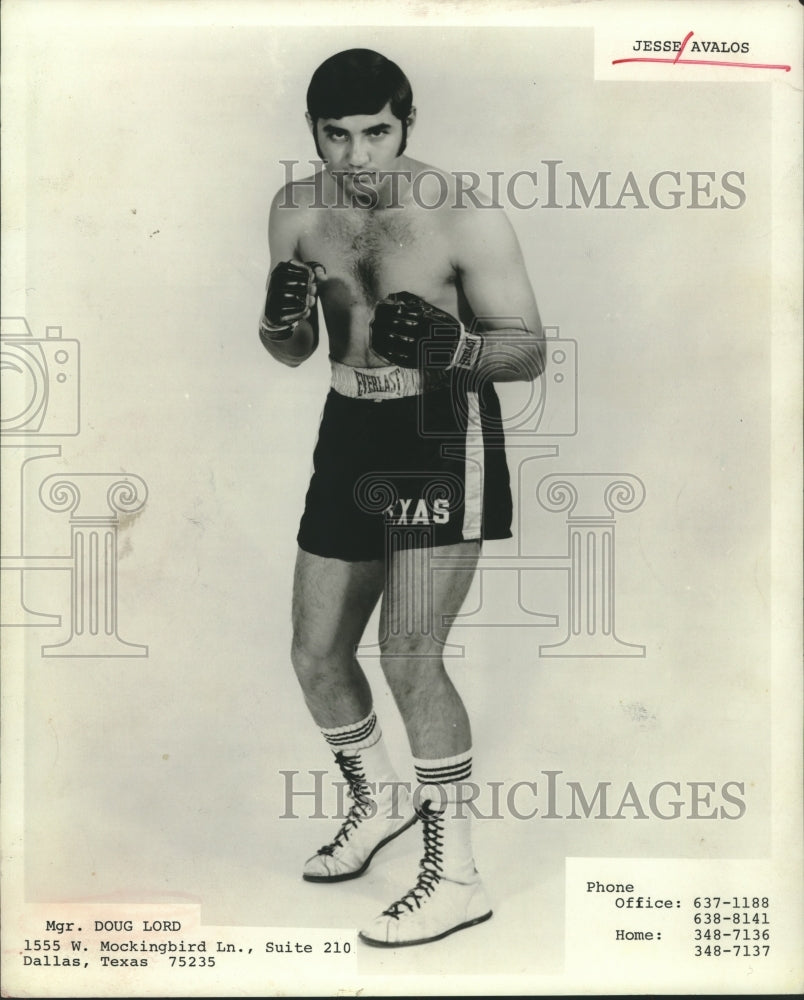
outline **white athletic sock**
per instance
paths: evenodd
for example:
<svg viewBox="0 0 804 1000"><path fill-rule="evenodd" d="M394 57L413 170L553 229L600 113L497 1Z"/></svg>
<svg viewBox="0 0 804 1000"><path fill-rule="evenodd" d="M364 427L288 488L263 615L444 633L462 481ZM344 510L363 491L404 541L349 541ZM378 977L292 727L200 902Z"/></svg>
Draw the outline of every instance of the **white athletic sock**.
<svg viewBox="0 0 804 1000"><path fill-rule="evenodd" d="M460 782L468 781L471 775L472 765L472 754L471 749L457 755L443 758L427 759L414 757L414 764L417 778L422 785L435 785L442 786L449 795L450 800L454 801L454 797L460 792Z"/></svg>
<svg viewBox="0 0 804 1000"><path fill-rule="evenodd" d="M472 883L478 879L472 850L470 812L457 805L466 799L466 791L463 786L471 777L472 759L471 749L451 757L432 759L414 758L416 774L421 786L414 798L418 805L420 801L426 810L440 814L439 821L440 832L438 836L441 853L440 867L443 877L457 882Z"/></svg>
<svg viewBox="0 0 804 1000"><path fill-rule="evenodd" d="M382 733L373 708L367 717L357 722L339 727L321 729L323 736L334 752L344 752L353 753L371 747L381 739Z"/></svg>
<svg viewBox="0 0 804 1000"><path fill-rule="evenodd" d="M432 808L442 812L448 808L453 815L463 811L456 807L456 803L463 801L466 797L464 786L471 776L472 764L471 749L451 757L425 759L414 757L414 766L419 785L415 799L417 805L429 800Z"/></svg>
<svg viewBox="0 0 804 1000"><path fill-rule="evenodd" d="M339 767L350 786L356 781L366 793L378 801L379 811L390 819L407 818L411 813L409 787L402 784L390 759L386 743L374 710L366 718L346 726L322 729L322 733L333 751Z"/></svg>

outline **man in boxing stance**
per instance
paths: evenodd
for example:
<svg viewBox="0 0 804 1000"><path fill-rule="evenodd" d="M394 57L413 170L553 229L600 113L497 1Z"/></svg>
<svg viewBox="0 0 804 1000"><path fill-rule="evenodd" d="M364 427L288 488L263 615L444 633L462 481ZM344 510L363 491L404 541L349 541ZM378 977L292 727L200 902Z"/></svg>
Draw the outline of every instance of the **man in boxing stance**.
<svg viewBox="0 0 804 1000"><path fill-rule="evenodd" d="M543 370L544 346L538 312L515 234L502 210L460 197L455 177L413 159L404 152L416 119L410 84L398 66L376 52L357 48L333 55L314 72L307 94L307 119L324 169L304 181L292 181L275 195L268 229L272 267L259 337L271 355L292 368L311 356L318 344L318 300L327 324L332 378L314 454L314 469L301 522L294 582L292 662L307 704L346 780L353 804L335 837L304 864L304 880L335 883L360 876L381 847L420 819L425 847L416 883L359 934L364 943L391 947L429 942L489 918L492 910L474 863L464 785L471 775L471 732L466 710L443 665L443 645L470 586L484 538L509 538L512 506L499 406L493 381L535 379ZM412 799L390 763L365 675L356 658L356 648L380 597L381 666L406 727L419 784Z"/></svg>

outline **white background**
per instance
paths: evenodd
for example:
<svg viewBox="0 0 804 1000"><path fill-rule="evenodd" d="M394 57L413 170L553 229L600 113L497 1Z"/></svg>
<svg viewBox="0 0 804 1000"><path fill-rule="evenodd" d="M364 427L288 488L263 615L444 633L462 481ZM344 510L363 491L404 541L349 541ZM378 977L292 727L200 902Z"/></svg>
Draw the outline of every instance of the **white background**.
<svg viewBox="0 0 804 1000"><path fill-rule="evenodd" d="M617 526L617 631L624 640L647 646L644 659L539 659L538 644L561 640L563 628L455 630L467 653L451 670L473 718L477 780L534 781L551 768L591 789L601 780L647 792L659 781L744 781L747 810L741 820L493 821L476 825L476 858L495 901L495 920L428 950L360 955L360 973L560 973L564 965L564 857L764 858L771 849L771 629L796 625L775 618L771 584L772 250L772 80L767 76L691 82L595 82L592 26L470 27L307 27L227 22L226 5L213 5L213 24L183 16L148 19L145 5L120 4L114 17L71 3L78 16L50 31L45 18L15 9L15 44L25 59L15 80L16 154L24 176L24 273L17 262L4 289L3 315L26 315L37 337L49 323L82 342L82 430L46 472L128 472L143 477L150 492L144 511L121 529L120 635L149 646L148 658L58 660L39 655L55 630L26 630L24 665L25 899L30 903L200 903L203 924L269 927L359 927L410 883L418 854L415 838L396 844L366 878L332 892L299 881L300 862L329 836L321 821L282 821L283 770L327 767L328 755L305 710L288 662L290 587L295 540L328 373L325 348L296 372L273 363L255 336L267 271L267 205L285 177L279 160L315 158L303 115L310 72L333 51L356 46L374 47L398 62L411 78L419 117L408 151L448 170L545 170L542 159L559 159L589 180L605 169L615 194L631 170L643 191L660 170L743 172L746 202L739 210L545 209L511 212L544 320L578 343L580 427L554 458L530 463L517 502L518 540L487 547L493 553L562 554L566 531L563 515L540 512L534 498L537 479L552 472L628 472L645 482L646 503ZM552 572L529 579L523 601L545 613L565 615L566 578ZM381 719L404 776L411 766L399 723L374 661L367 661ZM69 553L66 522L30 503L28 544L33 552L46 536ZM70 618L67 574L30 588L32 606ZM655 34L625 29L622 45ZM687 15L668 37L681 37L692 26ZM502 398L514 409L518 390L505 388Z"/></svg>

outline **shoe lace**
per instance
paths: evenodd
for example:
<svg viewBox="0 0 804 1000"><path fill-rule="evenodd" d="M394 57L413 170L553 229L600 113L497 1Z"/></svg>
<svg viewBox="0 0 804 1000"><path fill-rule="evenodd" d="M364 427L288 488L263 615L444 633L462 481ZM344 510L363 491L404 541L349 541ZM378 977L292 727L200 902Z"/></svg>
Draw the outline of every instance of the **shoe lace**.
<svg viewBox="0 0 804 1000"><path fill-rule="evenodd" d="M397 920L405 910L411 912L420 908L422 904L432 893L437 884L441 881L444 839L443 813L433 810L429 801L425 801L417 813L423 824L424 853L420 863L420 871L415 885L397 901L391 904L383 913Z"/></svg>
<svg viewBox="0 0 804 1000"><path fill-rule="evenodd" d="M352 830L370 815L372 805L371 794L360 761L359 755L348 755L341 752L335 754L335 759L348 785L347 794L352 798L352 803L342 824L333 841L318 850L317 854L331 856L336 849L345 845Z"/></svg>

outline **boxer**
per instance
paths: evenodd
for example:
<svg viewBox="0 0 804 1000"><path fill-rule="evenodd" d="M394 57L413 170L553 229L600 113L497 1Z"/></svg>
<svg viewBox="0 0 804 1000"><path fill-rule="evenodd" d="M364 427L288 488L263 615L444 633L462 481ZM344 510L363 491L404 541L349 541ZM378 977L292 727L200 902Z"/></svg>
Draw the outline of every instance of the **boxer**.
<svg viewBox="0 0 804 1000"><path fill-rule="evenodd" d="M351 805L339 829L303 866L303 879L326 885L362 876L381 848L418 822L424 846L414 883L359 933L368 945L396 947L427 943L490 918L491 903L475 866L468 809L462 808L472 767L471 729L465 706L443 664L450 623L467 595L484 539L510 538L512 504L501 413L494 382L536 379L544 368L544 343L539 314L516 236L501 208L457 205L454 178L406 153L416 116L410 82L397 65L371 49L351 49L328 58L313 74L307 93L307 122L323 166L317 175L287 184L273 199L268 230L272 265L259 333L273 358L295 368L319 347L319 308L326 324L332 379L313 456L313 471L300 523L293 593L291 660L307 705L348 786ZM381 666L406 728L418 783L401 782L382 735L368 681L355 652L379 601ZM441 554L450 562L433 572Z"/></svg>

